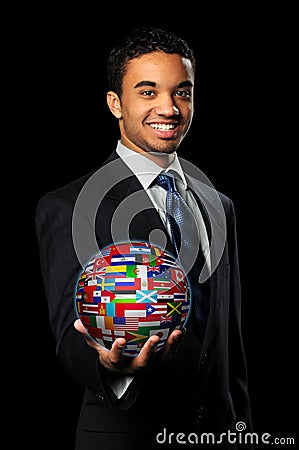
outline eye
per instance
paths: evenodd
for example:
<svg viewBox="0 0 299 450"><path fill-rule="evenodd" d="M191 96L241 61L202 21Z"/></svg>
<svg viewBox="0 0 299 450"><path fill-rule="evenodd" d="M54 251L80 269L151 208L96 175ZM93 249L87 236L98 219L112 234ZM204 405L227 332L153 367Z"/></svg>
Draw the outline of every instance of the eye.
<svg viewBox="0 0 299 450"><path fill-rule="evenodd" d="M181 97L189 98L191 95L191 91L187 90L179 90L175 92L175 95Z"/></svg>
<svg viewBox="0 0 299 450"><path fill-rule="evenodd" d="M148 90L144 91L143 92L142 90L141 95L146 96L153 96L155 94L154 91Z"/></svg>

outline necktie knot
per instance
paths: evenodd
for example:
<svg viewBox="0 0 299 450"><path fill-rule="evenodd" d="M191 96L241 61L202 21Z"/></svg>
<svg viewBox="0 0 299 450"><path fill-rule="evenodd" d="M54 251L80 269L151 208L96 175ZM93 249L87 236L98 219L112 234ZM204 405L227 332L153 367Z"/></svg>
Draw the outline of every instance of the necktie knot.
<svg viewBox="0 0 299 450"><path fill-rule="evenodd" d="M174 178L172 174L171 173L167 174L164 174L162 173L158 175L157 180L157 184L169 192L173 192L177 191L177 190Z"/></svg>

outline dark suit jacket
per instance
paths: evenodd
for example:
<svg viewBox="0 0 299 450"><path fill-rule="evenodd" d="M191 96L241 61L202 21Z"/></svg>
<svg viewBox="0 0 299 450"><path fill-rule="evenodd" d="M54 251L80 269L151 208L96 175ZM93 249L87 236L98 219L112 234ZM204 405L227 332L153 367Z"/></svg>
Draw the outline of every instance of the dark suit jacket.
<svg viewBox="0 0 299 450"><path fill-rule="evenodd" d="M109 436L112 443L116 436L126 436L118 433L147 433L147 442L153 441L156 434L166 428L168 432L221 432L240 420L246 423L247 431L251 430L250 404L247 388L247 376L241 329L241 301L234 207L230 199L199 182L195 182L201 211L206 211L205 218L214 220L215 227L226 228L226 241L216 269L211 276L210 312L203 343L199 339L191 316L185 337L172 358L149 371L136 375L128 390L121 399L117 399L107 383L107 372L99 365L97 352L88 346L82 336L74 328L73 323L77 317L74 306L74 290L83 265L97 250L93 238L99 248L113 243L111 231L111 219L117 208L128 196L137 191L144 196L145 208L130 219L130 240L147 240L152 229L164 229L160 218L137 179L114 151L100 170L79 179L70 184L45 195L39 201L36 212L36 225L40 254L41 267L49 310L49 320L57 342L56 351L58 359L69 374L86 389L78 425L77 449L107 448L98 446L105 435L109 447ZM223 208L224 225L220 223L212 198L217 198ZM99 180L111 189L103 196L100 188L95 192ZM77 225L78 220L84 245L80 248ZM115 182L115 162L121 178L121 182ZM120 442L115 448L127 448ZM166 248L174 252L169 241ZM115 433L114 438L106 433ZM152 442L148 448L155 448Z"/></svg>

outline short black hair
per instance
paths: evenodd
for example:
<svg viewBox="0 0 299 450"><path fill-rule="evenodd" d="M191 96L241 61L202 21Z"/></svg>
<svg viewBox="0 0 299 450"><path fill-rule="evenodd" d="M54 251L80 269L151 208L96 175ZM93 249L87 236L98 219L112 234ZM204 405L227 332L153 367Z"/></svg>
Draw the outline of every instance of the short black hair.
<svg viewBox="0 0 299 450"><path fill-rule="evenodd" d="M122 93L122 84L124 76L126 72L128 63L133 59L140 57L141 55L157 51L161 51L170 54L178 54L187 59L191 62L194 73L195 71L195 60L193 51L184 39L170 31L164 29L149 27L143 27L135 29L128 34L112 49L108 57L107 64L107 70L108 90L113 90L120 98Z"/></svg>

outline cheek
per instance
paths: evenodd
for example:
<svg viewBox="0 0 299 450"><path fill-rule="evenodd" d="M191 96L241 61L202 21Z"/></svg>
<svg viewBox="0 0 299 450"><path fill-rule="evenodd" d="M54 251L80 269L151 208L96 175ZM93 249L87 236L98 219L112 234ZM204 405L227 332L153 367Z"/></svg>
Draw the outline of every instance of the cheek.
<svg viewBox="0 0 299 450"><path fill-rule="evenodd" d="M142 123L147 116L148 115L148 111L147 111L139 105L135 103L131 103L131 104L127 103L125 107L126 108L122 108L122 114L123 118L127 125L127 126L132 127L132 124L135 124L135 126L142 125Z"/></svg>
<svg viewBox="0 0 299 450"><path fill-rule="evenodd" d="M127 94L122 96L121 104L123 115L125 115L131 119L137 118L139 119L147 115L152 108L152 106L146 101L142 98L138 97L137 99L134 94L130 95Z"/></svg>
<svg viewBox="0 0 299 450"><path fill-rule="evenodd" d="M189 104L184 104L181 111L184 112L185 115L188 116L192 117L193 113L193 103L187 103Z"/></svg>

